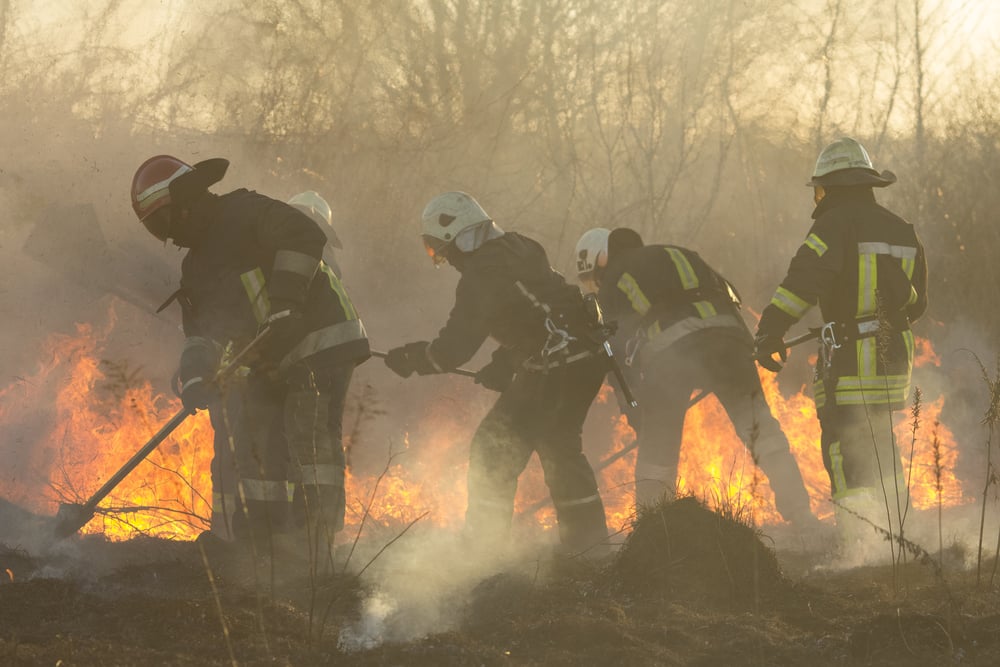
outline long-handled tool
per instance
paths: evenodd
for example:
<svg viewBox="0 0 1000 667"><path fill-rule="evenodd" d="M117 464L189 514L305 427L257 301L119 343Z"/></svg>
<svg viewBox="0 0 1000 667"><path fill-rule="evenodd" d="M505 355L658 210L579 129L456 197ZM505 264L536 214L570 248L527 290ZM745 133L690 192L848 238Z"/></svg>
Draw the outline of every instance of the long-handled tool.
<svg viewBox="0 0 1000 667"><path fill-rule="evenodd" d="M178 412L139 450L83 504L69 503L61 503L57 514L54 532L57 539L62 539L74 534L81 528L88 523L95 513L97 505L115 488L190 415L194 414L194 410L184 408ZM253 348L268 335L271 329L265 328L223 367L217 373L213 381L217 383L239 367L240 363Z"/></svg>
<svg viewBox="0 0 1000 667"><path fill-rule="evenodd" d="M466 377L475 378L477 374L475 371L463 368L456 368L447 372ZM384 359L388 356L386 352L370 350L370 354L375 357Z"/></svg>

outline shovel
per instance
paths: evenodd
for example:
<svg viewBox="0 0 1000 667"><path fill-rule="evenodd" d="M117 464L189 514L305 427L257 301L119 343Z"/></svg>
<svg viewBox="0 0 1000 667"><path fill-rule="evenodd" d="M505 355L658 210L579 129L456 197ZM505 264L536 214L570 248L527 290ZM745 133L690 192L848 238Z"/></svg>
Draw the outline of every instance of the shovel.
<svg viewBox="0 0 1000 667"><path fill-rule="evenodd" d="M138 451L84 503L61 503L56 516L55 535L56 539L63 539L74 534L93 518L98 504L113 490L154 450L183 422L196 411L185 408L178 412ZM270 332L270 328L265 328L218 372L213 381L217 383L238 367L243 358Z"/></svg>

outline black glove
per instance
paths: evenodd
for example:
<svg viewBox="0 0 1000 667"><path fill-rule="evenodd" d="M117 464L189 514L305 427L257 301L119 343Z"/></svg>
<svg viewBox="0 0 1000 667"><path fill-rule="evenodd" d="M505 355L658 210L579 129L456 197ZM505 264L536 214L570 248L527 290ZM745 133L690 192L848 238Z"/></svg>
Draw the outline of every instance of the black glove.
<svg viewBox="0 0 1000 667"><path fill-rule="evenodd" d="M384 361L387 367L401 377L407 378L415 372L420 375L426 375L440 372L430 360L427 349L430 344L424 340L388 350Z"/></svg>
<svg viewBox="0 0 1000 667"><path fill-rule="evenodd" d="M787 348L781 336L760 332L758 332L755 339L754 358L763 368L776 373L782 369L782 363L787 360ZM778 354L781 361L780 363L773 358L773 354Z"/></svg>
<svg viewBox="0 0 1000 667"><path fill-rule="evenodd" d="M200 377L197 377L187 381L181 388L180 396L185 409L193 412L200 409L206 409L211 401L217 397L217 393L213 386Z"/></svg>
<svg viewBox="0 0 1000 667"><path fill-rule="evenodd" d="M518 366L507 348L499 348L493 353L491 362L480 369L475 375L474 382L481 385L487 389L499 392L505 391L511 385Z"/></svg>

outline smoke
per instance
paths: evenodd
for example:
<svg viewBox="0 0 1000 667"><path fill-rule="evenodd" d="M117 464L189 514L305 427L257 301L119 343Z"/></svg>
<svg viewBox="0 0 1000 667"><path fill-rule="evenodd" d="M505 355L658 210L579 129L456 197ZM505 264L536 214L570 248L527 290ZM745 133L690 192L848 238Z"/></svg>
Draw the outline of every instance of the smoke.
<svg viewBox="0 0 1000 667"><path fill-rule="evenodd" d="M354 623L341 629L338 646L347 651L368 649L387 642L404 642L458 628L467 613L473 590L484 581L502 572L521 569L537 571L540 557L551 545L537 539L514 538L508 544L491 546L470 543L460 534L427 529L407 535L393 544L367 568L362 577L370 590L362 605L362 616Z"/></svg>

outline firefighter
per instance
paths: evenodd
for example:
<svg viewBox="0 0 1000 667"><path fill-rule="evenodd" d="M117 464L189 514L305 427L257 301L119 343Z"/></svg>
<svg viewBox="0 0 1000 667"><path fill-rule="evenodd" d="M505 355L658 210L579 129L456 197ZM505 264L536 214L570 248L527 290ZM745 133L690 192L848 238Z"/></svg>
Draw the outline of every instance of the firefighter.
<svg viewBox="0 0 1000 667"><path fill-rule="evenodd" d="M821 451L829 477L838 531L845 547L853 543L870 522L885 524L886 508L898 517L906 499L901 464L891 431L892 411L905 406L909 393L914 346L910 323L922 315L927 305L927 270L923 247L912 225L877 203L872 188L892 185L897 179L891 171L876 172L864 147L853 138L841 138L825 147L819 155L809 184L814 190L814 222L762 316L757 329L755 355L760 366L777 373L788 356L782 336L818 302L824 322L814 388L817 411L822 430Z"/></svg>
<svg viewBox="0 0 1000 667"><path fill-rule="evenodd" d="M188 250L183 260L180 294L186 339L180 362L181 397L186 409L204 409L219 394L211 379L227 349L239 350L266 329L255 356L245 361L249 370L234 438L242 509L233 526L237 538L268 547L276 533L288 536L289 478L302 487L307 519L303 547L327 562L335 533L342 527L344 516L344 457L341 442L343 408L353 368L370 355L365 329L338 278L321 260L327 238L317 223L294 207L242 188L219 197L207 189L223 178L229 161L213 158L191 166L172 156L158 155L141 164L133 178L131 192L134 211L148 231L160 240ZM274 422L279 419L287 444L275 452Z"/></svg>
<svg viewBox="0 0 1000 667"><path fill-rule="evenodd" d="M518 233L502 231L473 197L461 192L446 192L430 200L422 214L423 241L436 266L447 262L461 273L450 318L432 342L413 342L389 351L384 363L401 377L449 372L470 359L490 336L499 343L490 362L477 373L476 382L501 395L478 427L471 442L465 534L474 547L495 548L505 539L511 524L518 478L533 452L537 452L556 511L562 552L595 556L606 551L607 532L604 509L592 468L582 452L581 430L590 405L601 386L606 369L592 335L580 291L552 269L542 245Z"/></svg>
<svg viewBox="0 0 1000 667"><path fill-rule="evenodd" d="M236 464L234 458L235 443L233 439L240 424L242 406L247 401L254 407L245 414L247 422L240 431L251 438L264 431L276 441L265 446L266 451L278 453L285 451L286 444L280 406L283 397L280 393L268 392L264 386L255 385L247 392L243 375L238 373L225 386L225 390L209 403L208 409L214 434L214 455L211 467L211 476L213 487L211 525L213 534L227 541L233 538L232 526L237 504ZM334 249L344 248L332 224L332 209L325 199L316 191L305 191L291 197L287 202L312 218L326 234L327 240L323 255L323 261L339 279L343 276L336 260ZM293 521L304 526L304 500L299 486L288 490L293 496ZM272 467L286 469L283 458L271 462ZM173 296L161 309L173 301Z"/></svg>
<svg viewBox="0 0 1000 667"><path fill-rule="evenodd" d="M637 394L639 415L626 407L626 413L638 436L635 487L637 504L647 505L674 495L684 422L692 392L698 389L715 394L727 412L738 436L767 476L774 492L776 505L783 517L803 529L815 523L802 477L787 440L764 397L752 357L753 339L741 316L739 297L730 283L704 261L696 252L675 245L645 244L638 233L628 228L609 229L597 228L584 233L577 245L577 270L582 285L597 292L605 317L618 325L614 340L619 357L625 357L628 380Z"/></svg>

